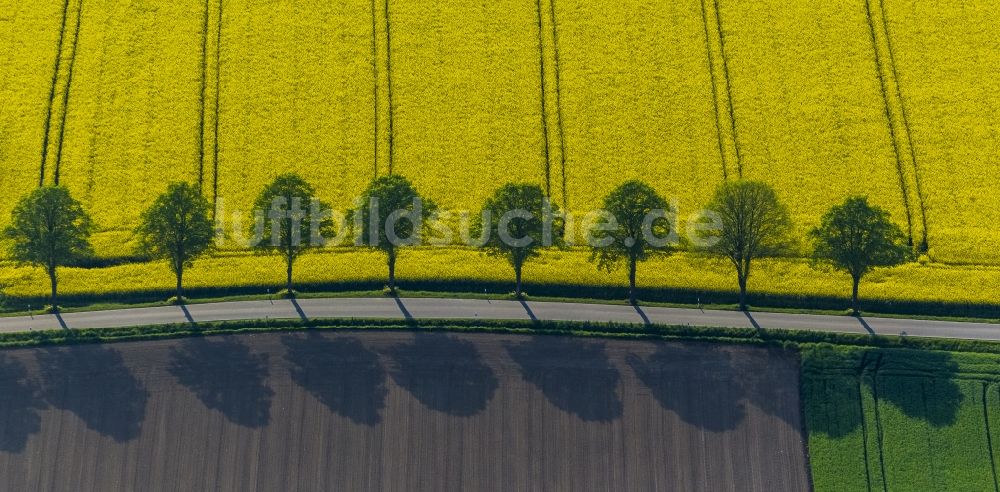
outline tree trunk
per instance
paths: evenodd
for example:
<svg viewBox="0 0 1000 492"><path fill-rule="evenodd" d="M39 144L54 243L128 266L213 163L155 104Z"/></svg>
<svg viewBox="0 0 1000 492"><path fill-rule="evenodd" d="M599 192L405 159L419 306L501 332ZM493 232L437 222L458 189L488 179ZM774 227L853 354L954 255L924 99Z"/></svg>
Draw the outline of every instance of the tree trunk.
<svg viewBox="0 0 1000 492"><path fill-rule="evenodd" d="M629 272L629 301L633 304L637 303L636 294L636 273L637 265L635 259L630 259Z"/></svg>
<svg viewBox="0 0 1000 492"><path fill-rule="evenodd" d="M388 258L387 260L388 264L389 282L389 287L390 291L394 293L396 292L395 277L395 271L396 255L394 251L388 254Z"/></svg>
<svg viewBox="0 0 1000 492"><path fill-rule="evenodd" d="M852 302L852 310L855 315L860 315L859 296L859 291L860 277L854 275L853 279Z"/></svg>
<svg viewBox="0 0 1000 492"><path fill-rule="evenodd" d="M739 287L740 291L739 296L739 309L742 311L747 311L747 279L745 275L739 275Z"/></svg>
<svg viewBox="0 0 1000 492"><path fill-rule="evenodd" d="M294 261L291 256L286 256L286 287L289 298L293 296L293 285L292 281L293 273L293 265Z"/></svg>
<svg viewBox="0 0 1000 492"><path fill-rule="evenodd" d="M515 295L518 299L522 297L522 265L515 265L515 276L516 278Z"/></svg>
<svg viewBox="0 0 1000 492"><path fill-rule="evenodd" d="M57 293L57 280L56 267L53 266L48 269L48 274L50 279L51 295L51 305L54 312L58 310Z"/></svg>
<svg viewBox="0 0 1000 492"><path fill-rule="evenodd" d="M183 270L183 266L179 266L176 271L176 299L178 304L183 304L183 293L182 288Z"/></svg>

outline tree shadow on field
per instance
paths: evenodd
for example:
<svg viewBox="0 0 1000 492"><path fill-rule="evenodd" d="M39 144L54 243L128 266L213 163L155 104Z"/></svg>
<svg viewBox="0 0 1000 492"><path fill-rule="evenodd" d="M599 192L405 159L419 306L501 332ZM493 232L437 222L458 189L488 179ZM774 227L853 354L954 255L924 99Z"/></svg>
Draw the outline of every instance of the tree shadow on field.
<svg viewBox="0 0 1000 492"><path fill-rule="evenodd" d="M553 405L586 421L607 422L621 418L623 411L623 404L618 391L620 380L620 373L610 362L603 343L556 336L536 336L526 342L506 345L507 350L513 360L520 366L523 379L540 389Z"/></svg>
<svg viewBox="0 0 1000 492"><path fill-rule="evenodd" d="M287 335L282 337L282 342L286 349L285 359L293 365L291 376L294 381L305 389L331 410L359 424L374 425L381 421L380 411L384 408L388 391L386 386L387 376L376 354L368 349L356 338L340 337L330 338L311 331L307 336Z"/></svg>
<svg viewBox="0 0 1000 492"><path fill-rule="evenodd" d="M892 404L908 417L923 420L934 427L950 426L956 423L959 409L964 401L964 396L955 379L960 369L950 353L935 351L892 351L884 354L881 360L881 368L873 382L872 378L866 379L877 399Z"/></svg>
<svg viewBox="0 0 1000 492"><path fill-rule="evenodd" d="M472 343L452 336L421 333L415 335L412 343L393 346L386 351L393 358L396 367L391 372L394 381L409 392L428 408L456 416L466 417L475 415L485 409L498 387L498 382L492 370L481 360L479 352Z"/></svg>
<svg viewBox="0 0 1000 492"><path fill-rule="evenodd" d="M125 364L120 352L105 346L95 345L39 350L37 357L42 377L44 398L53 407L69 411L77 415L90 428L121 443L136 438L140 432L149 395L142 382L136 378Z"/></svg>
<svg viewBox="0 0 1000 492"><path fill-rule="evenodd" d="M41 418L38 412L48 407L41 398L39 386L36 382L28 378L26 369L23 364L0 353L0 451L6 452L19 453L24 451L29 436L38 433L41 428Z"/></svg>
<svg viewBox="0 0 1000 492"><path fill-rule="evenodd" d="M657 350L645 360L634 354L628 355L627 362L641 382L650 389L652 395L663 408L673 412L684 422L712 432L721 432L735 429L746 417L745 401L747 396L740 374L735 369L731 354L717 347L704 344L689 344L663 343L658 345Z"/></svg>
<svg viewBox="0 0 1000 492"><path fill-rule="evenodd" d="M252 354L247 346L230 337L192 338L171 349L169 371L179 382L190 390L209 409L220 411L228 420L239 425L253 428L265 426L269 423L271 402L274 392L266 383L269 373L268 354Z"/></svg>

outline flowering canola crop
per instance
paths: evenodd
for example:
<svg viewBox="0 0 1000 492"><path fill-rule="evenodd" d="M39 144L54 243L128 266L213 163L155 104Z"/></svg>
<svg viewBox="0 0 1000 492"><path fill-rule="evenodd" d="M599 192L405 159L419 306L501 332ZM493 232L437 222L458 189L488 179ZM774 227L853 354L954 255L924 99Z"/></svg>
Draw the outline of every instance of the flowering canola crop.
<svg viewBox="0 0 1000 492"><path fill-rule="evenodd" d="M153 0L126 3L109 0L0 1L0 227L7 223L15 201L43 181L66 185L95 218L97 254L106 258L131 254L131 233L142 210L172 181L194 181L227 212L247 212L262 187L280 173L295 171L314 184L321 200L345 210L373 176L401 173L444 209L476 210L494 189L507 181L541 184L557 204L580 213L597 207L604 195L626 179L642 178L679 206L682 220L708 202L718 182L741 177L769 181L789 208L801 237L830 206L853 194L868 195L919 241L926 234L932 265L893 270L891 282L870 287L873 295L889 298L961 298L943 292L957 278L979 275L993 286L1000 257L1000 144L1000 82L991 72L1000 62L994 27L1000 20L997 5L864 0L813 2L698 0L650 6L637 0L605 1L563 0L330 0ZM418 278L500 278L507 273L500 262L449 249L413 253L414 260L439 262L411 271ZM840 290L793 259L764 270L779 291L827 294ZM731 288L728 278L699 273L701 259L690 255L662 264L678 275L657 271L655 284ZM190 281L207 287L269 279L231 279L230 269L266 264L227 252L200 264ZM70 272L68 290L123 288L145 265ZM544 270L545 278L591 284L611 283L567 252L573 273ZM327 282L381 274L376 264L358 259L351 272L336 268L302 273ZM5 263L1 282L22 295L42 289L25 270ZM454 266L465 260L476 264L469 272Z"/></svg>

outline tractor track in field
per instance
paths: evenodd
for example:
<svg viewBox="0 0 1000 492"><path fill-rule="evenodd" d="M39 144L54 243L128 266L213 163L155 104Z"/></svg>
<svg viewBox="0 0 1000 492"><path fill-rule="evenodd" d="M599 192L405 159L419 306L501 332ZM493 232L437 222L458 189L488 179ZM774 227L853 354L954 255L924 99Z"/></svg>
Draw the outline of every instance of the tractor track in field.
<svg viewBox="0 0 1000 492"><path fill-rule="evenodd" d="M199 192L203 192L204 182L204 171L206 155L205 147L206 145L206 120L207 116L206 111L208 83L207 84L208 72L208 51L210 7L210 0L205 0L203 8L203 18L201 34L201 70L199 100L199 120L198 131L199 135L198 140L199 144L198 155L198 176L197 181Z"/></svg>
<svg viewBox="0 0 1000 492"><path fill-rule="evenodd" d="M386 33L385 37L386 45L386 91L388 110L388 127L387 131L388 135L388 174L392 175L394 171L394 107L392 75L392 28L390 10L390 0L384 0L384 12Z"/></svg>
<svg viewBox="0 0 1000 492"><path fill-rule="evenodd" d="M82 14L83 0L78 0L77 7L77 19L74 31L73 42L73 46L71 51L68 69L66 86L63 95L61 117L54 175L54 184L58 185L60 181L60 175L67 120L73 80L82 21Z"/></svg>
<svg viewBox="0 0 1000 492"><path fill-rule="evenodd" d="M56 100L56 96L66 32L69 15L69 10L70 0L64 0L62 11L62 19L61 26L56 48L55 57L46 113L43 130L43 138L41 152L40 174L38 184L39 187L44 186L46 170L48 158L48 151L51 128L53 108Z"/></svg>
<svg viewBox="0 0 1000 492"><path fill-rule="evenodd" d="M558 27L555 4L556 0L548 0L552 35L552 43L554 60L554 65L553 70L555 79L556 109L556 114L560 154L560 164L561 184L564 210L569 211L567 187L566 162L567 163L564 123L563 119L562 96L561 65L560 47L559 40Z"/></svg>
<svg viewBox="0 0 1000 492"><path fill-rule="evenodd" d="M907 220L907 230L910 243L922 252L928 250L928 225L925 201L919 167L905 102L900 84L884 3L880 0L865 0L865 13L870 36L876 73L883 103L883 112L888 128ZM878 9L873 8L872 1L879 1ZM919 220L920 232L915 230Z"/></svg>
<svg viewBox="0 0 1000 492"><path fill-rule="evenodd" d="M722 63L722 72L725 82L729 119L732 135L734 148L736 155L738 176L741 180L743 176L743 160L736 120L728 58L726 51L726 41L723 26L723 20L719 0L713 0L713 3L717 21L716 26L719 38L719 43L720 55Z"/></svg>
<svg viewBox="0 0 1000 492"><path fill-rule="evenodd" d="M715 72L715 61L711 46L711 39L709 29L709 22L706 4L707 0L701 0L700 4L704 29L705 43L705 47L707 55L710 85L711 89L713 108L713 117L722 167L723 180L728 180L728 166L719 112L718 91Z"/></svg>
<svg viewBox="0 0 1000 492"><path fill-rule="evenodd" d="M902 94L901 83L898 73L891 35L884 0L878 0L881 19L888 53L890 72L894 82L896 95L900 108L900 114L914 172L915 184L922 224L922 248L926 250L929 246L928 241L928 223L920 169L913 140L905 99Z"/></svg>
<svg viewBox="0 0 1000 492"><path fill-rule="evenodd" d="M907 223L907 233L911 246L913 242L914 230L913 223L913 216L909 200L909 188L905 178L905 172L895 128L893 123L886 78L883 73L881 57L879 53L878 45L870 0L865 0L865 10L874 56L875 69L878 80L883 103L883 114L886 119L895 160Z"/></svg>
<svg viewBox="0 0 1000 492"><path fill-rule="evenodd" d="M540 76L539 82L540 94L540 101L541 109L540 114L542 131L544 168L545 178L545 190L546 196L551 196L551 155L549 131L547 117L548 113L546 87L546 71L543 22L542 5L542 0L536 0L536 9L538 36L539 70Z"/></svg>
<svg viewBox="0 0 1000 492"><path fill-rule="evenodd" d="M994 492L1000 492L1000 481L998 481L998 477L994 451L991 426L990 425L989 413L987 400L990 384L984 381L982 384L982 408L986 438L986 442L988 451L994 488Z"/></svg>
<svg viewBox="0 0 1000 492"><path fill-rule="evenodd" d="M858 409L860 417L860 422L862 434L862 452L865 465L865 477L868 492L872 492L872 485L870 467L870 454L868 444L868 438L869 432L866 417L865 419L864 398L864 375L867 369L867 362L868 354L867 352L862 355L862 359L858 369L856 385L858 393Z"/></svg>
<svg viewBox="0 0 1000 492"><path fill-rule="evenodd" d="M377 21L377 13L376 15L377 4L376 0L371 0L371 15L372 27L371 50L373 85L373 160L373 172L372 179L378 178L379 151L379 121L380 117L379 112L379 81L377 40L378 36Z"/></svg>
<svg viewBox="0 0 1000 492"><path fill-rule="evenodd" d="M213 129L213 152L212 169L213 173L212 194L212 216L215 217L218 199L218 184L220 148L219 135L220 137L220 113L222 56L221 58L222 44L223 14L224 0L218 0L218 8L216 32L215 67L215 86Z"/></svg>

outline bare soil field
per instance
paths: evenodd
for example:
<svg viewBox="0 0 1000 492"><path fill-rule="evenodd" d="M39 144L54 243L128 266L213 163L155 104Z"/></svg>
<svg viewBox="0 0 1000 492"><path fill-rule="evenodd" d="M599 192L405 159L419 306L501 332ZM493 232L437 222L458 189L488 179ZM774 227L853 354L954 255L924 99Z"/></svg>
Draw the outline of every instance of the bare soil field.
<svg viewBox="0 0 1000 492"><path fill-rule="evenodd" d="M504 335L391 332L305 333L251 335L20 350L0 352L0 490L231 490L235 491L308 490L722 490L799 491L810 488L800 411L798 358L794 353L748 347Z"/></svg>

